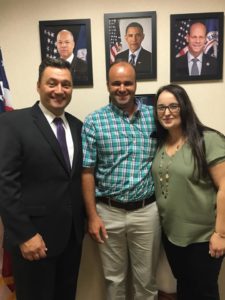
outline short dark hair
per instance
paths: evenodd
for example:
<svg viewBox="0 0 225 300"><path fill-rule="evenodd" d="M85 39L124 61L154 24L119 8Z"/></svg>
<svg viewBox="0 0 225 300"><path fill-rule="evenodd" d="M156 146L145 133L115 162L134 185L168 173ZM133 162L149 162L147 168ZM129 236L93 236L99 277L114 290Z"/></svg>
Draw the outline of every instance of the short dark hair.
<svg viewBox="0 0 225 300"><path fill-rule="evenodd" d="M141 24L137 22L133 22L129 24L128 24L126 28L126 35L128 30L130 27L135 27L139 28L142 32L143 34L143 28Z"/></svg>
<svg viewBox="0 0 225 300"><path fill-rule="evenodd" d="M208 168L205 155L205 146L203 136L203 132L207 130L216 131L201 123L195 112L189 97L186 91L181 86L173 84L169 84L161 87L157 92L156 96L156 100L154 106L154 113L156 121L157 135L160 147L165 143L168 136L168 131L162 126L158 120L157 113L157 105L158 99L161 93L165 91L169 92L173 94L180 106L180 110L181 126L184 134L187 139L187 142L190 146L194 158L195 166L194 173L197 179L207 176L208 172Z"/></svg>
<svg viewBox="0 0 225 300"><path fill-rule="evenodd" d="M53 67L61 69L68 69L71 73L71 66L69 62L63 59L59 58L45 58L41 63L39 67L39 71L38 82L40 83L44 70L48 67Z"/></svg>

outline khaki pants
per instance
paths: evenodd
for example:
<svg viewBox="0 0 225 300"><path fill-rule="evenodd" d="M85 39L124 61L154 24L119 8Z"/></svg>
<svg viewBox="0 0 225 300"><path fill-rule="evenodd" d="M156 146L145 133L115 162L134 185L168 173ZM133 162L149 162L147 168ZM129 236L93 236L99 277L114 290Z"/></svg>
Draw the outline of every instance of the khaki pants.
<svg viewBox="0 0 225 300"><path fill-rule="evenodd" d="M156 300L158 293L156 283L156 273L161 240L161 230L156 202L134 211L127 211L109 206L101 203L97 203L97 210L105 225L109 238L105 243L99 245L100 254L102 262L107 291L107 300L126 300L127 271L129 262L132 275L134 300Z"/></svg>

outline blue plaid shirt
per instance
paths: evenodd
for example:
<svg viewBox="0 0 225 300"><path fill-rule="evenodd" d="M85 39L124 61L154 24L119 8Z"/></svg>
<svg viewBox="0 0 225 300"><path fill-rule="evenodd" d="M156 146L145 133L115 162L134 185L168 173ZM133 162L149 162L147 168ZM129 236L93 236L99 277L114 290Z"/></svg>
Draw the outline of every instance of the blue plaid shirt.
<svg viewBox="0 0 225 300"><path fill-rule="evenodd" d="M83 153L83 167L88 168L95 168L96 188L96 196L109 196L119 201L125 202L146 199L154 193L154 186L151 171L152 163L157 147L155 138L150 137L151 133L155 130L155 126L152 107L143 104L137 101L137 110L130 120L128 115L111 103L104 107L87 116L84 122L82 133Z"/></svg>

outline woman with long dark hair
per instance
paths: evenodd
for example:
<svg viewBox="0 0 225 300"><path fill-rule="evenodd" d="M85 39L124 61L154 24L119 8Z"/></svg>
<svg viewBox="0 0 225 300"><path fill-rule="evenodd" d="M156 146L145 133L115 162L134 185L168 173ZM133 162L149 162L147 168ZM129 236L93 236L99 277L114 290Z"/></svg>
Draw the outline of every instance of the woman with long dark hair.
<svg viewBox="0 0 225 300"><path fill-rule="evenodd" d="M177 290L178 300L219 300L219 295L217 282L221 265L225 252L225 137L217 131L203 125L199 120L194 110L186 91L180 86L171 84L161 87L158 91L156 96L155 113L159 148L153 164L153 175L155 183L156 196L163 229L163 244L173 273L177 281Z"/></svg>

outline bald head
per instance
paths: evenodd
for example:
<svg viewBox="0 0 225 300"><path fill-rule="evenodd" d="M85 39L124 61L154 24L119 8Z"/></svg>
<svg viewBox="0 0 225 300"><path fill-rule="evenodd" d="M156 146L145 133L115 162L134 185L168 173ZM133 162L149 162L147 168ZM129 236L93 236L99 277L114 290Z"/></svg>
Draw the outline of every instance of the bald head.
<svg viewBox="0 0 225 300"><path fill-rule="evenodd" d="M117 62L111 65L109 70L108 81L107 85L110 96L111 102L115 105L122 110L126 111L131 116L135 110L135 101L136 81L136 77L135 70L132 65L127 62L121 61L122 62Z"/></svg>
<svg viewBox="0 0 225 300"><path fill-rule="evenodd" d="M135 83L136 81L136 72L133 66L129 63L125 61L117 61L110 65L108 73L108 81L110 78L112 73L116 73L115 72L119 74L122 72L124 73L124 72L130 75L131 76L133 76Z"/></svg>
<svg viewBox="0 0 225 300"><path fill-rule="evenodd" d="M197 23L193 23L190 27L189 34L187 35L187 39L189 51L194 57L196 57L203 53L206 41L207 30L205 25L204 24L200 22L195 22Z"/></svg>
<svg viewBox="0 0 225 300"><path fill-rule="evenodd" d="M73 35L70 31L66 30L61 30L57 35L56 45L57 47L58 52L61 58L65 59L65 60L69 58L73 52L75 45L75 43Z"/></svg>

